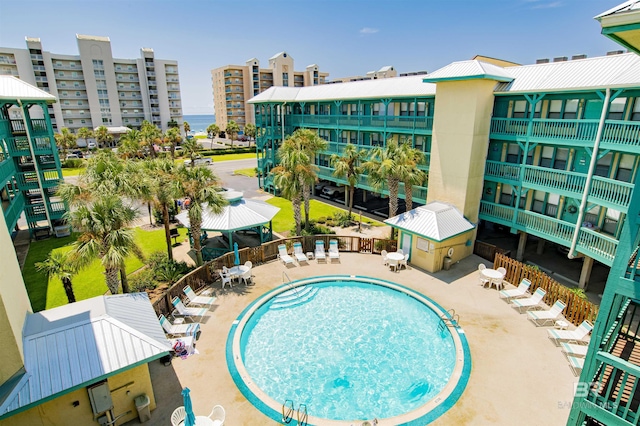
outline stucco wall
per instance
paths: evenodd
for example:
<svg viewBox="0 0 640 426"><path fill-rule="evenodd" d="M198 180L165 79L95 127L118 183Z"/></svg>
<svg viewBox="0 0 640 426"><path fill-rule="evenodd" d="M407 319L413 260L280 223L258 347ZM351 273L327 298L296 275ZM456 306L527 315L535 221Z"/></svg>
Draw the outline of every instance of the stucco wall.
<svg viewBox="0 0 640 426"><path fill-rule="evenodd" d="M468 240L474 241L475 235L475 229L441 242L428 240L430 244L429 252L417 248L419 238L426 239L416 234L412 234L410 265L423 269L429 272L436 272L442 269L444 258L450 248L453 248L452 262L454 263L472 254L473 252L473 245L467 245ZM407 231L401 231L400 240Z"/></svg>

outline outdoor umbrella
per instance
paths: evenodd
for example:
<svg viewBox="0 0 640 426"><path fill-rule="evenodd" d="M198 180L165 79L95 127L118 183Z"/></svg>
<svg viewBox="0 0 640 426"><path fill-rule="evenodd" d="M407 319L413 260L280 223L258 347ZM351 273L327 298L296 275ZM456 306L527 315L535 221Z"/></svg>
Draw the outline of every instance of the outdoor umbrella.
<svg viewBox="0 0 640 426"><path fill-rule="evenodd" d="M190 396L190 392L189 388L184 388L182 392L183 400L183 404L186 412L186 416L184 422L184 426L195 426L195 414L193 413L192 402Z"/></svg>
<svg viewBox="0 0 640 426"><path fill-rule="evenodd" d="M234 253L235 257L234 261L234 265L239 265L240 263L238 244L237 242L234 242Z"/></svg>

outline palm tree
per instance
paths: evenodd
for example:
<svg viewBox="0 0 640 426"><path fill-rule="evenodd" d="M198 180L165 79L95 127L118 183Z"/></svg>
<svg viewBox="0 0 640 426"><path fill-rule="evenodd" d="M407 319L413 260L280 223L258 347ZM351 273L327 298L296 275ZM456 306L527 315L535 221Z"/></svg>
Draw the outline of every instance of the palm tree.
<svg viewBox="0 0 640 426"><path fill-rule="evenodd" d="M244 130L244 134L251 139L254 139L255 141L256 133L256 127L253 123L249 123L245 125Z"/></svg>
<svg viewBox="0 0 640 426"><path fill-rule="evenodd" d="M77 130L77 137L84 140L85 142L85 146L89 147L88 146L88 138L89 138L93 137L93 132L88 128L84 127Z"/></svg>
<svg viewBox="0 0 640 426"><path fill-rule="evenodd" d="M233 146L234 136L236 134L240 131L239 126L234 120L231 120L227 123L226 132L228 136L231 140L231 146Z"/></svg>
<svg viewBox="0 0 640 426"><path fill-rule="evenodd" d="M49 280L56 278L61 280L69 303L73 303L76 301L73 289L72 279L78 270L75 264L71 262L68 256L68 252L64 253L60 251L51 251L45 261L36 263L35 266L38 271L46 274Z"/></svg>
<svg viewBox="0 0 640 426"><path fill-rule="evenodd" d="M213 149L213 146L215 138L218 134L220 131L220 127L215 124L210 124L207 128L206 130L208 134L211 134L211 149Z"/></svg>
<svg viewBox="0 0 640 426"><path fill-rule="evenodd" d="M173 161L162 159L154 159L156 160L142 162L142 166L145 172L146 179L144 180L148 190L144 192L148 194L147 199L153 203L155 209L161 212L165 231L165 237L167 245L167 253L169 260L173 259L170 231L170 223L169 210L175 199L178 195L178 188L177 184L178 178L177 171Z"/></svg>
<svg viewBox="0 0 640 426"><path fill-rule="evenodd" d="M173 160L175 157L175 149L178 144L182 141L182 137L181 137L179 128L173 127L167 130L164 137L165 144L169 145L170 149L171 157Z"/></svg>
<svg viewBox="0 0 640 426"><path fill-rule="evenodd" d="M226 200L218 193L219 188L217 176L208 168L204 167L187 168L183 166L178 170L179 179L178 184L178 192L181 197L185 197L190 199L190 203L188 209L188 214L190 225L190 230L193 241L193 247L196 254L196 260L197 266L201 266L203 262L202 252L200 241L202 218L203 211L206 209L216 214L220 213L226 204Z"/></svg>
<svg viewBox="0 0 640 426"><path fill-rule="evenodd" d="M427 177L426 173L422 170L418 168L418 165L425 163L425 156L423 152L413 147L408 143L403 143L399 146L402 162L402 180L404 184L406 208L406 212L412 210L412 185L420 185L424 183Z"/></svg>
<svg viewBox="0 0 640 426"><path fill-rule="evenodd" d="M120 272L124 267L125 259L132 254L139 258L144 259L142 252L135 242L133 230L128 228L137 217L137 210L124 204L121 198L108 195L99 194L93 202L80 205L75 209L66 213L67 219L80 234L70 253L70 259L75 262L81 267L86 266L98 258L105 270L106 285L112 294L117 294L120 281ZM127 283L123 283L123 292L128 292Z"/></svg>
<svg viewBox="0 0 640 426"><path fill-rule="evenodd" d="M148 148L150 157L155 159L156 155L155 146L162 139L162 134L159 128L148 121L144 120L141 126L140 135L140 146Z"/></svg>
<svg viewBox="0 0 640 426"><path fill-rule="evenodd" d="M142 136L139 130L132 129L121 137L119 141L118 152L123 158L138 158L142 156L141 149L141 142Z"/></svg>
<svg viewBox="0 0 640 426"><path fill-rule="evenodd" d="M191 130L190 125L187 121L184 121L183 124L183 126L185 134L185 139L187 139L187 137L190 131Z"/></svg>
<svg viewBox="0 0 640 426"><path fill-rule="evenodd" d="M62 128L61 133L53 135L57 144L60 148L62 152L62 157L66 159L66 150L76 147L76 136L67 128Z"/></svg>
<svg viewBox="0 0 640 426"><path fill-rule="evenodd" d="M193 138L186 140L182 145L184 153L188 155L191 161L190 165L191 165L192 169L195 165L195 159L198 153L202 148L197 139Z"/></svg>
<svg viewBox="0 0 640 426"><path fill-rule="evenodd" d="M366 151L360 149L355 145L351 144L347 144L343 152L342 156L335 154L331 155L331 162L334 169L334 176L341 178L345 177L349 184L349 217L351 217L354 197L355 187L358 182L359 176L364 173L364 168L362 164L366 157Z"/></svg>
<svg viewBox="0 0 640 426"><path fill-rule="evenodd" d="M97 143L99 147L103 147L108 144L110 144L113 140L113 136L108 133L108 129L104 126L99 126L96 130L94 134Z"/></svg>

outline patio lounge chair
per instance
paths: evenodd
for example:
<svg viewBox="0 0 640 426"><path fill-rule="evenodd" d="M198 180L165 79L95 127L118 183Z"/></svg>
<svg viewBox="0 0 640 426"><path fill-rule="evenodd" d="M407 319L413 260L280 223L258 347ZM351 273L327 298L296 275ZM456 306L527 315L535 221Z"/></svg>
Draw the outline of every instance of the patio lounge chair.
<svg viewBox="0 0 640 426"><path fill-rule="evenodd" d="M208 312L208 308L187 308L182 302L180 298L177 296L173 298L172 303L175 309L174 316L180 316L191 319L193 322L195 317L198 317L199 321Z"/></svg>
<svg viewBox="0 0 640 426"><path fill-rule="evenodd" d="M183 290L189 301L188 305L204 305L209 307L213 304L217 297L207 296L199 296L193 291L188 284Z"/></svg>
<svg viewBox="0 0 640 426"><path fill-rule="evenodd" d="M549 310L545 311L527 311L528 318L534 322L538 326L543 326L549 323L553 324L560 316L566 305L563 301L557 300L554 304Z"/></svg>
<svg viewBox="0 0 640 426"><path fill-rule="evenodd" d="M340 260L340 257L338 245L338 241L336 240L330 240L329 249L329 257L332 262L334 258Z"/></svg>
<svg viewBox="0 0 640 426"><path fill-rule="evenodd" d="M324 260L326 263L326 255L324 246L324 242L320 240L316 240L316 246L314 255L317 261Z"/></svg>
<svg viewBox="0 0 640 426"><path fill-rule="evenodd" d="M176 337L189 336L195 336L196 340L199 336L200 332L200 324L196 323L184 324L172 324L162 313L158 318L160 323L168 337L172 338Z"/></svg>
<svg viewBox="0 0 640 426"><path fill-rule="evenodd" d="M562 343L560 344L562 351L569 355L577 357L585 357L587 353L588 349L588 345L575 344L567 343Z"/></svg>
<svg viewBox="0 0 640 426"><path fill-rule="evenodd" d="M278 246L278 258L286 265L290 264L294 264L294 260L287 252L286 245L282 244Z"/></svg>
<svg viewBox="0 0 640 426"><path fill-rule="evenodd" d="M565 341L568 343L576 343L587 340L585 339L593 328L593 326L590 322L585 320L580 325L577 329L573 330L548 330L548 337L553 340L557 346L561 341Z"/></svg>
<svg viewBox="0 0 640 426"><path fill-rule="evenodd" d="M567 358L569 362L569 364L575 376L579 376L582 369L583 369L585 358L580 357L580 358L568 355Z"/></svg>
<svg viewBox="0 0 640 426"><path fill-rule="evenodd" d="M294 256L295 256L298 263L303 262L303 261L308 263L308 259L306 255L303 251L302 244L299 242L297 242L293 244L294 252Z"/></svg>
<svg viewBox="0 0 640 426"><path fill-rule="evenodd" d="M546 294L545 290L541 288L538 288L531 297L527 298L519 299L512 300L513 306L517 308L521 313L523 307L526 311L531 308L537 307L542 300Z"/></svg>
<svg viewBox="0 0 640 426"><path fill-rule="evenodd" d="M216 426L223 426L226 415L225 411L223 407L219 405L215 405L212 410L208 417L213 421L213 425Z"/></svg>
<svg viewBox="0 0 640 426"><path fill-rule="evenodd" d="M499 296L506 299L508 303L512 299L528 296L531 296L528 292L529 286L530 288L531 283L528 279L524 278L516 289L507 290L503 290L499 292Z"/></svg>

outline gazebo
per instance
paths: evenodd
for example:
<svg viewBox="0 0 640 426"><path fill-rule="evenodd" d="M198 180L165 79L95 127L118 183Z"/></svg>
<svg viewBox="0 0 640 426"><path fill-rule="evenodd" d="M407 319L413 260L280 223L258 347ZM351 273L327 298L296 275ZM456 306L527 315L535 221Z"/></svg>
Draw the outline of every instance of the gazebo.
<svg viewBox="0 0 640 426"><path fill-rule="evenodd" d="M259 235L261 243L272 240L273 234L271 221L280 209L265 202L251 199L244 199L242 192L228 191L223 194L229 203L220 214L214 214L204 205L201 229L205 231L220 232L229 245L225 248L209 248L203 247L202 253L205 260L209 260L227 252L233 251L233 233L239 231L252 231ZM184 211L176 215L176 219L186 227L190 227L188 215L188 211Z"/></svg>

